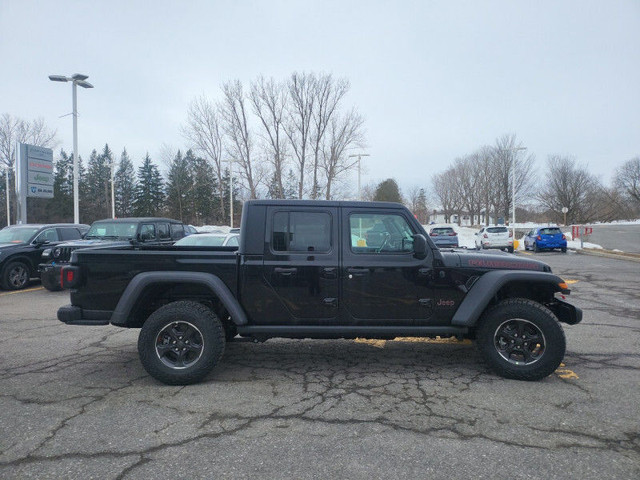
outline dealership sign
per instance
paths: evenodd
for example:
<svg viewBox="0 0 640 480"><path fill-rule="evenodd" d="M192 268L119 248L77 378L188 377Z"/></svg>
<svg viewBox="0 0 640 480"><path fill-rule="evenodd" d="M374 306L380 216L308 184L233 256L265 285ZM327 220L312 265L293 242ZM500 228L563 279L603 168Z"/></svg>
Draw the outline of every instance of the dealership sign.
<svg viewBox="0 0 640 480"><path fill-rule="evenodd" d="M53 152L51 149L27 144L17 143L16 176L16 190L19 206L19 223L26 223L26 201L27 197L45 198L49 199L54 197L53 187L54 181Z"/></svg>

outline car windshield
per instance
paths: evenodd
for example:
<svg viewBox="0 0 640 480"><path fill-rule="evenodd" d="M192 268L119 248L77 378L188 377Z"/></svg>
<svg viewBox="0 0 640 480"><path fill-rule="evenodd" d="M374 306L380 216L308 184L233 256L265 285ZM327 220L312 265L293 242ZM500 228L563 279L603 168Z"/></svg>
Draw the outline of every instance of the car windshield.
<svg viewBox="0 0 640 480"><path fill-rule="evenodd" d="M505 233L507 232L507 228L505 227L489 227L488 229L487 227L487 232L492 233Z"/></svg>
<svg viewBox="0 0 640 480"><path fill-rule="evenodd" d="M451 228L433 228L431 231L432 234L443 235L447 235L451 233L455 233L453 229Z"/></svg>
<svg viewBox="0 0 640 480"><path fill-rule="evenodd" d="M542 228L544 229L540 229L540 234L544 235L548 235L561 234L561 230L558 228Z"/></svg>
<svg viewBox="0 0 640 480"><path fill-rule="evenodd" d="M38 227L11 227L0 230L0 243L24 243L28 242L39 229Z"/></svg>
<svg viewBox="0 0 640 480"><path fill-rule="evenodd" d="M136 233L138 224L134 222L102 222L98 223L94 223L89 230L85 238L88 239L116 239L120 238L127 239L133 239Z"/></svg>
<svg viewBox="0 0 640 480"><path fill-rule="evenodd" d="M180 240L175 243L176 246L222 246L227 235L215 235L197 234L195 235L191 235Z"/></svg>

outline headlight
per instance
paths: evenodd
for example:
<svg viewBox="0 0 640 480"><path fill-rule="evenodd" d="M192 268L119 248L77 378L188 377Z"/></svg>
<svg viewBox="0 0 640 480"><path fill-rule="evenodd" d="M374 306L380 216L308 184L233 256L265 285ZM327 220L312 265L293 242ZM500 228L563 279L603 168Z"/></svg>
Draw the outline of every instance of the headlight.
<svg viewBox="0 0 640 480"><path fill-rule="evenodd" d="M43 258L48 258L51 254L51 248L48 248L43 250L42 255Z"/></svg>
<svg viewBox="0 0 640 480"><path fill-rule="evenodd" d="M53 249L53 257L56 258L60 257L62 250L61 248L57 247Z"/></svg>

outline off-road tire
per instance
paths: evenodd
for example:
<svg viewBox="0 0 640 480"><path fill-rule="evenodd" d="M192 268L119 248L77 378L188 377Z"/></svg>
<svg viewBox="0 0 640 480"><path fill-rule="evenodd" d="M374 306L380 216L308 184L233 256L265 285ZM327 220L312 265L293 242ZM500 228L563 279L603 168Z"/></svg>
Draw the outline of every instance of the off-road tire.
<svg viewBox="0 0 640 480"><path fill-rule="evenodd" d="M63 290L59 282L55 280L51 280L49 276L45 275L41 276L41 285L46 289L49 291L54 292Z"/></svg>
<svg viewBox="0 0 640 480"><path fill-rule="evenodd" d="M487 364L498 374L506 378L521 380L539 380L548 376L558 368L564 356L566 348L565 335L554 314L544 306L532 300L521 298L506 299L492 307L482 315L477 332L477 345ZM519 352L525 351L530 352L539 351L529 359L525 357L519 362ZM515 327L509 332L517 332L512 340L505 340L505 333L511 326ZM526 344L527 337L538 345L532 347L533 343ZM506 343L507 349L501 348ZM532 332L536 335L531 337Z"/></svg>
<svg viewBox="0 0 640 480"><path fill-rule="evenodd" d="M186 385L199 382L212 370L222 357L225 346L225 332L221 322L213 311L202 304L192 301L176 301L160 308L150 315L139 333L138 348L140 359L146 371L157 380L168 385Z"/></svg>
<svg viewBox="0 0 640 480"><path fill-rule="evenodd" d="M0 281L1 285L4 290L19 290L24 288L28 285L31 275L30 265L18 260L8 262L2 270Z"/></svg>

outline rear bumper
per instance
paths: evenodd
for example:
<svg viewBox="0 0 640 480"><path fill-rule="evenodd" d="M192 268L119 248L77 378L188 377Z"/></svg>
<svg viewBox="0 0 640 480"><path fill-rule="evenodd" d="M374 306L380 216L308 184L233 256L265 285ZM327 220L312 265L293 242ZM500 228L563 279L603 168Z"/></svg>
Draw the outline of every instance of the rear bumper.
<svg viewBox="0 0 640 480"><path fill-rule="evenodd" d="M88 310L72 305L66 305L59 308L57 314L58 320L68 325L100 326L109 324L112 312L111 311L93 310Z"/></svg>

